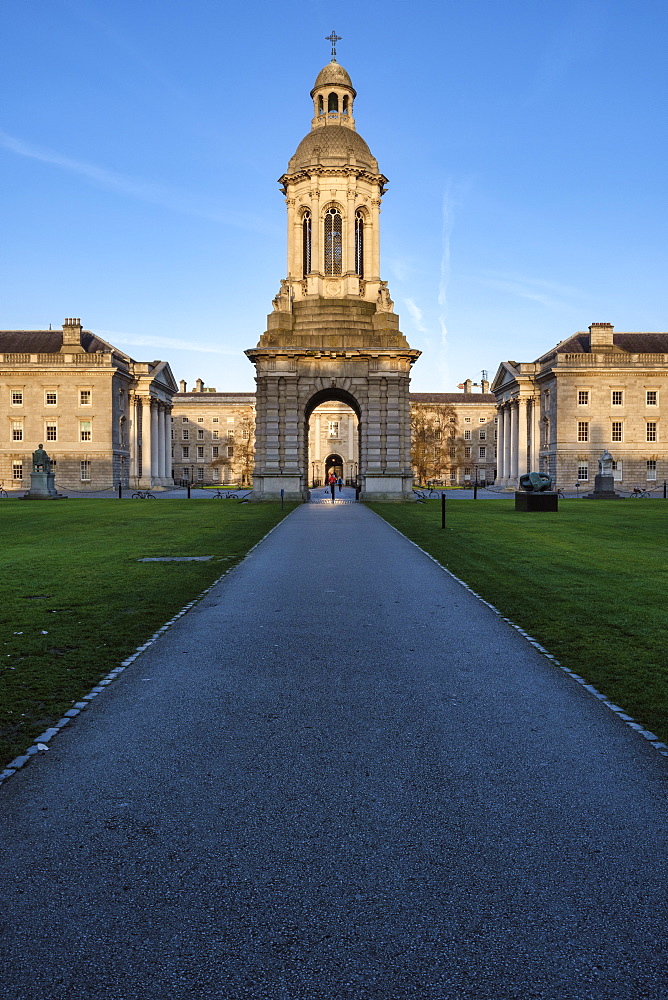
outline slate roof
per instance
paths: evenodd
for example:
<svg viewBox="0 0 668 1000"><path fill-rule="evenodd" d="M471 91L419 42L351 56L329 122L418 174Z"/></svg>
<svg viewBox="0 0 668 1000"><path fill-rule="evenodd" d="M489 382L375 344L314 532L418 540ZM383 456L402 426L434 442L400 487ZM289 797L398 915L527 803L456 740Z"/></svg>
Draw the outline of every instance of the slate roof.
<svg viewBox="0 0 668 1000"><path fill-rule="evenodd" d="M656 353L668 353L668 333L621 332L613 334L613 342L616 347L633 354ZM562 353L590 353L590 334L586 332L578 332L548 352L544 356L555 351Z"/></svg>
<svg viewBox="0 0 668 1000"><path fill-rule="evenodd" d="M319 73L316 79L311 95L318 88L322 86L334 85L348 88L354 90L350 76L343 66L338 63L334 57Z"/></svg>
<svg viewBox="0 0 668 1000"><path fill-rule="evenodd" d="M364 139L354 130L345 126L332 124L315 128L302 139L289 162L288 171L293 172L309 165L315 164L318 158L323 165L327 165L327 161L337 161L337 165L348 164L348 147L352 148L357 164L378 174L378 164ZM320 149L317 155L315 149Z"/></svg>
<svg viewBox="0 0 668 1000"><path fill-rule="evenodd" d="M242 399L242 398L255 397L255 392L251 390L247 392L212 392L206 391L202 392L196 391L189 391L185 393L179 392L175 394L174 401L199 401L203 399L212 399L216 400L222 397L227 398L232 397Z"/></svg>
<svg viewBox="0 0 668 1000"><path fill-rule="evenodd" d="M61 329L53 330L0 330L0 353L34 353L38 354L59 353L62 346L63 338ZM112 352L124 357L128 356L89 331L82 331L81 338L81 343L86 353L100 352Z"/></svg>
<svg viewBox="0 0 668 1000"><path fill-rule="evenodd" d="M411 402L422 403L459 403L482 404L494 405L496 402L496 396L492 393L411 393L409 394Z"/></svg>

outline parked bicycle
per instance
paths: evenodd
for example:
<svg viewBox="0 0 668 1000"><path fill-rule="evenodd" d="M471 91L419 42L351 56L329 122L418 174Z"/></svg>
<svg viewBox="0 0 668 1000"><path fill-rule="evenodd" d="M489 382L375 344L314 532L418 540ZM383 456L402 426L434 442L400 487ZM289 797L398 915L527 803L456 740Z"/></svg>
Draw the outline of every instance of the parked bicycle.
<svg viewBox="0 0 668 1000"><path fill-rule="evenodd" d="M4 485L1 481L0 484L0 499L3 498L8 498L8 494L6 490L4 489Z"/></svg>
<svg viewBox="0 0 668 1000"><path fill-rule="evenodd" d="M650 492L644 489L637 487L633 489L630 495L630 498L650 498Z"/></svg>
<svg viewBox="0 0 668 1000"><path fill-rule="evenodd" d="M423 502L428 499L437 498L440 496L439 492L430 488L412 488L418 502Z"/></svg>
<svg viewBox="0 0 668 1000"><path fill-rule="evenodd" d="M155 496L151 492L146 490L145 491L139 490L132 495L132 499L155 499Z"/></svg>

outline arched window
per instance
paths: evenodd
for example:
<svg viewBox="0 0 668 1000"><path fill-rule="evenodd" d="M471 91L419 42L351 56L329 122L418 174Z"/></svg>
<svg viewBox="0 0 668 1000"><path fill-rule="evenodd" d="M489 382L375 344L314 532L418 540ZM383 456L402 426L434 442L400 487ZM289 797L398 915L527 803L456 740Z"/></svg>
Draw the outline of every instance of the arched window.
<svg viewBox="0 0 668 1000"><path fill-rule="evenodd" d="M342 218L337 208L333 207L327 211L324 221L324 269L326 275L340 275L342 271Z"/></svg>
<svg viewBox="0 0 668 1000"><path fill-rule="evenodd" d="M355 272L360 277L364 277L364 216L359 210L355 215Z"/></svg>
<svg viewBox="0 0 668 1000"><path fill-rule="evenodd" d="M303 249L303 277L306 277L311 271L311 213L307 211L303 214L302 225Z"/></svg>
<svg viewBox="0 0 668 1000"><path fill-rule="evenodd" d="M339 108L338 95L333 92L328 95L328 112L338 112Z"/></svg>
<svg viewBox="0 0 668 1000"><path fill-rule="evenodd" d="M318 98L318 114L321 115L324 113L324 104L322 95L321 94Z"/></svg>
<svg viewBox="0 0 668 1000"><path fill-rule="evenodd" d="M347 95L344 95L343 100L343 113L344 115L348 115L348 108L349 100Z"/></svg>

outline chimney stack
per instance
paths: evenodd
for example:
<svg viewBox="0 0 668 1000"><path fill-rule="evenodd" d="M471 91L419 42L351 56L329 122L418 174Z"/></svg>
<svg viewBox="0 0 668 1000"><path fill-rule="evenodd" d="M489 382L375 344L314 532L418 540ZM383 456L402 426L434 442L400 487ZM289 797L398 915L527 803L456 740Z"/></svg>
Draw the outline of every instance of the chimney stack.
<svg viewBox="0 0 668 1000"><path fill-rule="evenodd" d="M589 326L590 338L590 351L593 352L597 349L606 348L610 349L614 347L613 333L614 329L613 325L609 323L595 323Z"/></svg>
<svg viewBox="0 0 668 1000"><path fill-rule="evenodd" d="M67 353L84 353L84 349L81 343L81 334L82 330L80 318L66 318L63 323L63 335L61 351Z"/></svg>
<svg viewBox="0 0 668 1000"><path fill-rule="evenodd" d="M204 383L202 379L198 378L196 381L196 391L200 393L204 391Z"/></svg>
<svg viewBox="0 0 668 1000"><path fill-rule="evenodd" d="M464 392L467 393L471 393L472 389L472 384L473 384L471 379L466 379L464 383Z"/></svg>
<svg viewBox="0 0 668 1000"><path fill-rule="evenodd" d="M179 383L179 390L182 394L187 392L187 385L185 380L181 379Z"/></svg>
<svg viewBox="0 0 668 1000"><path fill-rule="evenodd" d="M489 381L484 379L482 380L481 381L481 391L484 395L485 394L489 393Z"/></svg>

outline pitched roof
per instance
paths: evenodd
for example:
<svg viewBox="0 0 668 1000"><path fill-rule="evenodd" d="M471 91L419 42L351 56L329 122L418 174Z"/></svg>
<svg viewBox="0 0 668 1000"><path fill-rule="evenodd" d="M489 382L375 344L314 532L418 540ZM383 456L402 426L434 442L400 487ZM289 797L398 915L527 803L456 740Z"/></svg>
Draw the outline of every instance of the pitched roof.
<svg viewBox="0 0 668 1000"><path fill-rule="evenodd" d="M613 334L613 343L615 347L632 354L655 353L668 353L668 333L621 332ZM586 332L578 332L546 353L542 358L556 351L560 353L590 353L590 334Z"/></svg>
<svg viewBox="0 0 668 1000"><path fill-rule="evenodd" d="M418 403L461 403L494 405L497 399L493 393L414 393L410 392L410 401Z"/></svg>
<svg viewBox="0 0 668 1000"><path fill-rule="evenodd" d="M0 330L0 353L26 353L47 354L60 352L63 341L62 329L53 330ZM116 353L123 357L129 357L123 352L109 344L90 331L81 331L81 344L86 353L103 352L111 352Z"/></svg>

